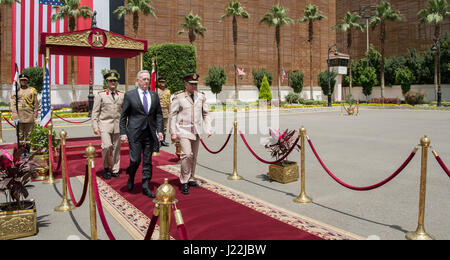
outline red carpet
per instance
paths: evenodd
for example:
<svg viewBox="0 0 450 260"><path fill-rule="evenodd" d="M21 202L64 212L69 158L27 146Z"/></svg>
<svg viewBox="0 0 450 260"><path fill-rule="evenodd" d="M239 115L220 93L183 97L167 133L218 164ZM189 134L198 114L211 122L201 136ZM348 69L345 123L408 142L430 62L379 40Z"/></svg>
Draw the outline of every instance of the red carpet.
<svg viewBox="0 0 450 260"><path fill-rule="evenodd" d="M245 195L241 195L223 186L209 183L202 178L200 182L201 188L190 188L190 195L182 195L179 188L180 184L177 176L173 174L175 167L170 165L177 165L178 158L174 155L161 151L161 155L153 158L153 177L150 185L153 192L164 182L164 178L168 178L170 183L177 191L176 197L178 200L177 207L181 210L187 230L189 239L194 240L308 240L331 239L353 239L347 236L323 226L318 226L296 216L292 216L282 210L269 208L262 202L245 198ZM97 171L97 175L124 199L130 203L150 219L152 215L154 205L153 200L141 194L142 167L138 170L135 180L135 187L133 191L127 191L126 184L128 177L124 172L129 163L128 151L127 146L123 144L121 159L121 177L108 180L103 180L103 170L101 158L101 153L98 152L95 161L95 167ZM101 151L99 144L99 138L85 138L76 140L68 140L67 154L73 154L68 157L68 172L71 177L84 175L86 161L83 153L89 143L96 144L97 150ZM175 221L172 214L171 234L175 239L179 239ZM80 195L82 191L74 191L76 197ZM61 172L57 172L54 176L59 177ZM246 203L240 202L247 199ZM163 170L159 166L169 170Z"/></svg>

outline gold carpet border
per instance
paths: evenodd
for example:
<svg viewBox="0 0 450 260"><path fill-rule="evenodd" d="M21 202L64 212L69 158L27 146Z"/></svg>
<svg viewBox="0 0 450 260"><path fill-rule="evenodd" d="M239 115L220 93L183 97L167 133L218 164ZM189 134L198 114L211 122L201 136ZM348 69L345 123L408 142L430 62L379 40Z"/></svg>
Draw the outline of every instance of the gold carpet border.
<svg viewBox="0 0 450 260"><path fill-rule="evenodd" d="M365 238L359 236L318 221L281 208L267 202L230 188L200 176L196 176L201 187L232 200L240 204L306 232L326 240L364 240ZM147 216L143 213L100 178L97 177L99 191L103 206L124 229L136 240L143 240L145 236L150 220ZM179 165L157 166L162 170L179 177L180 173ZM151 240L157 240L159 237L159 227L157 224ZM84 184L84 176L78 176L77 179ZM172 236L170 240L175 240ZM99 221L98 225L102 225Z"/></svg>
<svg viewBox="0 0 450 260"><path fill-rule="evenodd" d="M276 206L267 202L251 196L205 178L197 175L198 182L201 187L220 195L232 200L240 204L292 226L326 240L365 240L365 238L337 228L332 226L287 210ZM175 175L179 177L180 173L179 165L167 165L165 166L158 166L158 168Z"/></svg>

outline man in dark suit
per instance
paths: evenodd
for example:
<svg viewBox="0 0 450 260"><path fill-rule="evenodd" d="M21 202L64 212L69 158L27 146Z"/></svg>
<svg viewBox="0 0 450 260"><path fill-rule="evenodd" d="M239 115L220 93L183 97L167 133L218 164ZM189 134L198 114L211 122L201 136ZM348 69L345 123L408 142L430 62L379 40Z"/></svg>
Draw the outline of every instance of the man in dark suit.
<svg viewBox="0 0 450 260"><path fill-rule="evenodd" d="M121 142L129 142L130 164L126 171L129 176L127 187L129 191L133 190L135 174L141 163L141 153L143 153L142 163L143 167L142 188L143 194L151 198L155 198L155 194L150 190L150 181L152 177L152 153L155 147L163 138L163 116L159 98L157 93L149 90L150 78L150 73L147 71L140 71L137 76L137 80L138 88L130 91L125 94L120 122Z"/></svg>

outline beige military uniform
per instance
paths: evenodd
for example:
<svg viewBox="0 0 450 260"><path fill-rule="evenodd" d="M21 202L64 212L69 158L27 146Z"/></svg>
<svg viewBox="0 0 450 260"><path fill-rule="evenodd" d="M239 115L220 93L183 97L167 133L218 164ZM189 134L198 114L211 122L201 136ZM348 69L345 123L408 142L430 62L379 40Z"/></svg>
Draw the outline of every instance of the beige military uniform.
<svg viewBox="0 0 450 260"><path fill-rule="evenodd" d="M173 135L177 135L180 142L182 153L180 158L181 162L181 170L180 181L183 185L190 181L194 181L196 164L200 139L199 135L206 133L211 133L211 125L208 107L206 103L206 98L204 94L199 92L194 92L194 102L186 90L186 92L178 92L174 94L171 105L170 118L170 133Z"/></svg>
<svg viewBox="0 0 450 260"><path fill-rule="evenodd" d="M120 168L120 130L119 125L122 109L124 94L120 92L116 91L114 97L109 90L106 90L98 93L95 98L92 113L92 121L93 129L99 129L101 134L103 167L106 168L111 168L112 173L118 173Z"/></svg>
<svg viewBox="0 0 450 260"><path fill-rule="evenodd" d="M19 141L22 143L29 143L29 141L26 141L27 138L31 133L34 127L34 124L38 114L39 106L37 98L37 93L36 89L31 87L18 89L18 107L19 111L17 114L16 105L16 96L12 95L10 103L10 108L12 112L12 116L14 120L19 119Z"/></svg>
<svg viewBox="0 0 450 260"><path fill-rule="evenodd" d="M163 134L165 135L167 131L171 104L170 99L171 93L169 89L165 88L164 90L160 89L157 90L158 95L160 99L160 102L163 115L164 130Z"/></svg>

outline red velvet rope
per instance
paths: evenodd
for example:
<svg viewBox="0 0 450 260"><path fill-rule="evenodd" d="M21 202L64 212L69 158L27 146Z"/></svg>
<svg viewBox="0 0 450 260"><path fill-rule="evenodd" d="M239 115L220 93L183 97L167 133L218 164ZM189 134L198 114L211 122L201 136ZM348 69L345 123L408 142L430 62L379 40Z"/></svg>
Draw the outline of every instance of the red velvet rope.
<svg viewBox="0 0 450 260"><path fill-rule="evenodd" d="M185 225L186 224L181 224L177 226L177 230L180 237L180 240L189 240L187 235L187 231Z"/></svg>
<svg viewBox="0 0 450 260"><path fill-rule="evenodd" d="M58 163L57 167L55 169L54 164L53 148L52 145L52 135L50 134L48 135L49 143L49 155L51 159L51 166L53 171L55 172L60 168L61 164L61 153L59 154Z"/></svg>
<svg viewBox="0 0 450 260"><path fill-rule="evenodd" d="M75 122L67 120L63 118L56 114L54 114L55 116L61 119L66 122L76 124L80 124L85 123L91 120L91 118L88 119L84 121L79 122Z"/></svg>
<svg viewBox="0 0 450 260"><path fill-rule="evenodd" d="M281 162L285 160L291 153L299 142L300 138L298 137L290 149L284 156L276 161L270 162L271 161L267 161L258 156L248 144L242 132L240 130L240 135L243 141L249 150L253 155L255 158L264 163L269 164L276 164Z"/></svg>
<svg viewBox="0 0 450 260"><path fill-rule="evenodd" d="M450 172L446 165L444 163L442 159L436 154L435 153L435 157L438 162L446 174L450 177Z"/></svg>
<svg viewBox="0 0 450 260"><path fill-rule="evenodd" d="M224 149L227 145L230 139L231 139L232 133L231 133L233 129L230 132L230 133L224 145L217 151L213 151L208 148L204 142L202 138L200 138L200 140L205 149L212 154L217 154L223 151Z"/></svg>
<svg viewBox="0 0 450 260"><path fill-rule="evenodd" d="M154 232L155 227L157 222L158 216L153 215L150 223L145 237L144 240L151 240L151 238Z"/></svg>
<svg viewBox="0 0 450 260"><path fill-rule="evenodd" d="M409 156L405 162L401 165L399 169L394 172L391 176L379 183L371 186L363 187L358 187L349 185L340 180L334 175L331 172L325 165L319 156L314 147L311 141L308 138L308 142L313 152L324 169L333 179L341 185L347 188L358 191L366 191L375 189L382 186L390 181L396 177L409 163L412 160L416 153L417 149L414 150Z"/></svg>
<svg viewBox="0 0 450 260"><path fill-rule="evenodd" d="M104 214L103 208L100 197L98 189L98 186L95 171L92 171L92 182L95 198L98 211L99 215L105 231L107 235L110 240L116 240L113 234L112 233L110 228L107 222L106 218Z"/></svg>
<svg viewBox="0 0 450 260"><path fill-rule="evenodd" d="M10 125L14 128L15 128L17 127L8 120L8 119L3 116L3 119Z"/></svg>
<svg viewBox="0 0 450 260"><path fill-rule="evenodd" d="M68 173L67 163L66 154L66 149L65 145L63 145L63 149L64 163L66 180L69 193L70 196L72 201L75 206L76 207L80 207L83 203L85 199L87 193L88 183L88 173L87 164L86 166L85 177L82 195L79 201L76 200L74 195L73 192L70 180Z"/></svg>

